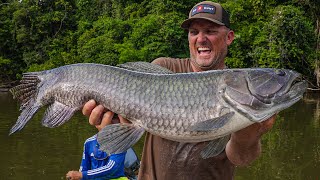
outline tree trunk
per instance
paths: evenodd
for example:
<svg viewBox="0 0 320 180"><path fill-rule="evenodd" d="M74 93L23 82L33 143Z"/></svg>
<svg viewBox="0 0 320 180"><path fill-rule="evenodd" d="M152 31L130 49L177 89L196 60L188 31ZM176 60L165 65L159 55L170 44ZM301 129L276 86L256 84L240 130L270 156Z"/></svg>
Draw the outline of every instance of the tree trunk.
<svg viewBox="0 0 320 180"><path fill-rule="evenodd" d="M318 18L316 21L316 27L317 45L316 49L317 53L315 63L315 73L314 71L317 81L317 86L320 87L320 64L319 60L320 48L320 23Z"/></svg>

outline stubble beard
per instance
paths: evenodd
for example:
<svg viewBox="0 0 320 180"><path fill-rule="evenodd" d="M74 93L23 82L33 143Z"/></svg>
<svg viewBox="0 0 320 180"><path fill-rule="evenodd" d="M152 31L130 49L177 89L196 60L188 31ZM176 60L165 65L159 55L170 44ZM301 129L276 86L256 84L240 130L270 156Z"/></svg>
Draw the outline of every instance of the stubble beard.
<svg viewBox="0 0 320 180"><path fill-rule="evenodd" d="M225 48L225 49L221 51L222 52L217 54L211 59L211 63L208 65L202 65L198 63L195 56L194 57L190 51L191 57L191 62L194 67L199 71L205 71L210 70L221 69L225 68L224 60L227 54L227 48ZM198 59L198 61L203 61L200 59ZM212 51L214 51L213 49Z"/></svg>

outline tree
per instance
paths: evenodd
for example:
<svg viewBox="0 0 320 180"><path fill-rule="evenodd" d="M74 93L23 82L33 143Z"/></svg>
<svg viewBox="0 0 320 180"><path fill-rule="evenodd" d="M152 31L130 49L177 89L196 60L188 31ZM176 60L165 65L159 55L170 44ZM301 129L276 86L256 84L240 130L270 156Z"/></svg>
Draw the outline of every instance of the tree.
<svg viewBox="0 0 320 180"><path fill-rule="evenodd" d="M312 77L314 67L316 40L314 34L313 26L311 21L305 17L303 12L299 8L289 5L287 6L279 6L272 11L271 10L270 16L262 28L262 30L254 41L254 49L250 55L254 61L254 66L265 67L284 68L293 69L304 74L305 76Z"/></svg>
<svg viewBox="0 0 320 180"><path fill-rule="evenodd" d="M316 39L316 48L315 67L315 73L318 89L320 86L320 1L318 0L295 0L294 3L303 7L304 8L306 13L312 18L314 26Z"/></svg>
<svg viewBox="0 0 320 180"><path fill-rule="evenodd" d="M181 22L188 17L190 9L200 1L194 0L134 0L59 0L55 1L45 0L3 0L0 6L0 46L1 68L0 77L13 79L19 77L21 72L42 70L73 63L90 62L114 65L130 61L150 61L158 57L163 56L182 58L189 57L187 33L179 27ZM236 37L230 48L226 62L230 68L253 67L270 67L294 69L314 80L313 70L318 68L320 80L319 59L319 6L319 0L312 1L308 0L293 0L289 1L277 0L221 0L220 3L231 13L231 28L235 31Z"/></svg>
<svg viewBox="0 0 320 180"><path fill-rule="evenodd" d="M229 67L263 67L286 68L293 69L303 74L304 76L309 78L310 82L314 79L313 72L317 57L316 44L316 37L314 33L314 19L304 12L308 12L306 6L302 6L300 0L299 3L292 1L271 0L263 1L250 1L238 0L236 1L228 1L222 5L231 12L232 29L236 32L235 40L229 49L229 53L226 62ZM319 4L312 4L318 7L319 9Z"/></svg>

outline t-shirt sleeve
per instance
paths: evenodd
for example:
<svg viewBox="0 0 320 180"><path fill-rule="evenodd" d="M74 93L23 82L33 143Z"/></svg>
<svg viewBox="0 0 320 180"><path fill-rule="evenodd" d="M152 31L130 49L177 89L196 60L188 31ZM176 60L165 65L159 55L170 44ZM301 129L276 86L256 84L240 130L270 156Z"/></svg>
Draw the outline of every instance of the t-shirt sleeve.
<svg viewBox="0 0 320 180"><path fill-rule="evenodd" d="M170 63L168 59L169 58L161 57L159 58L158 58L152 61L153 64L156 64L169 69L170 65Z"/></svg>
<svg viewBox="0 0 320 180"><path fill-rule="evenodd" d="M167 57L162 57L158 58L151 62L154 64L156 64L166 68L176 73L182 73L191 72L193 71L191 67L190 60L186 58L186 59L173 58Z"/></svg>

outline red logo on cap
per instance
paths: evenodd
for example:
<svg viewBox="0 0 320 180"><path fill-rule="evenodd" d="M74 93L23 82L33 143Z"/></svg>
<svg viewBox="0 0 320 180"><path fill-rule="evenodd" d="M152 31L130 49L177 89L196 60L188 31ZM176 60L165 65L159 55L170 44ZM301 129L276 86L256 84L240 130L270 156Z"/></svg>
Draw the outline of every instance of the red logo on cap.
<svg viewBox="0 0 320 180"><path fill-rule="evenodd" d="M200 11L204 8L201 6L199 6L198 9Z"/></svg>

